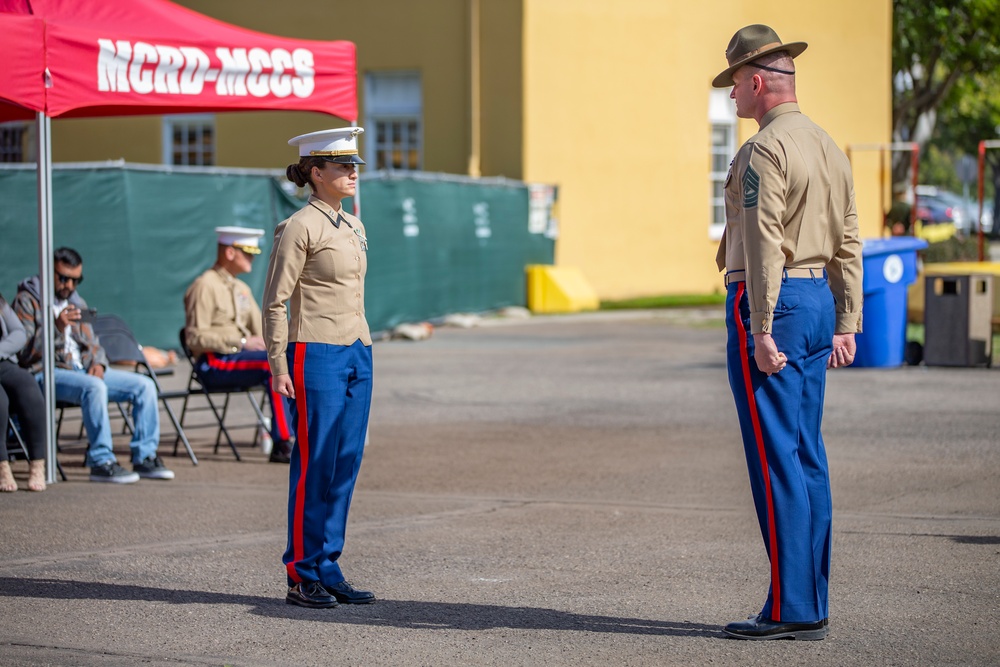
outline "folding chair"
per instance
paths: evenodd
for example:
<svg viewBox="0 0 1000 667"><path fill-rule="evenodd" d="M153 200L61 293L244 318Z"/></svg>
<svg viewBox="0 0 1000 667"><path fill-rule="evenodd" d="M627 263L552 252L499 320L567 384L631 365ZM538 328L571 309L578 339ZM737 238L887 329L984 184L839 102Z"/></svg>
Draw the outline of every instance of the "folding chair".
<svg viewBox="0 0 1000 667"><path fill-rule="evenodd" d="M25 460L30 460L28 452L17 424L13 417L8 417L8 427L5 435L8 444L16 443L22 455ZM63 481L68 480L57 457L56 462L56 466L60 476ZM8 452L9 456L12 460L19 455L11 451L8 446Z"/></svg>
<svg viewBox="0 0 1000 667"><path fill-rule="evenodd" d="M215 418L218 428L213 452L217 455L223 436L238 462L242 460L225 422L231 394L244 394L248 399L256 417L253 445L256 445L261 429L267 431L267 423L259 402L252 392L261 385L247 385L207 386L198 373L198 361L193 355L186 342L185 327L181 327L179 334L180 345L191 367L191 372L180 418L182 425L188 410L189 398L194 395L199 395L206 399L208 406L199 410L209 409ZM225 396L221 408L214 402L212 396ZM200 408L189 408L192 412Z"/></svg>
<svg viewBox="0 0 1000 667"><path fill-rule="evenodd" d="M186 402L188 392L184 391L165 392L157 379L158 374L165 376L173 373L173 369L164 369L154 370L147 362L141 347L128 325L119 316L112 314L99 314L92 323L93 329L109 360L114 363L132 363L134 372L140 372L151 378L156 388L159 400L174 426L177 436L175 440L174 455L176 455L178 442L183 442L188 455L194 465L199 463L182 426L183 418L178 420L167 399L184 398ZM118 403L119 409L125 421L126 428L131 432L133 428L131 420L123 407Z"/></svg>

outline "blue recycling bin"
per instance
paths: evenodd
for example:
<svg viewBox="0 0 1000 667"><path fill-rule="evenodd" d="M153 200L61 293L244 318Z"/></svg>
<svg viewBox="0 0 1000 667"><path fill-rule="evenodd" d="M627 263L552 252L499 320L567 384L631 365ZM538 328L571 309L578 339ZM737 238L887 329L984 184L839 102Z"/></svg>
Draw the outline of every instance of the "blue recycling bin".
<svg viewBox="0 0 1000 667"><path fill-rule="evenodd" d="M917 251L929 246L925 240L912 237L890 237L863 240L863 333L856 335L857 352L852 366L859 367L894 367L904 364L907 318L907 298L908 286L917 280Z"/></svg>

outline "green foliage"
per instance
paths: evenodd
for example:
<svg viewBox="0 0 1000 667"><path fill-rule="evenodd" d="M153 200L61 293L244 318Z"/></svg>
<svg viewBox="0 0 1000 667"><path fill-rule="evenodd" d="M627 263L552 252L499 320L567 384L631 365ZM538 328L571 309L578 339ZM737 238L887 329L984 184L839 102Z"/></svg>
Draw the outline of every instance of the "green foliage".
<svg viewBox="0 0 1000 667"><path fill-rule="evenodd" d="M951 147L943 148L936 143L932 143L927 148L921 159L919 167L919 180L921 184L932 184L957 193L962 193L963 186L957 174L957 163L962 154Z"/></svg>
<svg viewBox="0 0 1000 667"><path fill-rule="evenodd" d="M947 156L954 161L963 154L977 157L979 141L986 139L994 139L1000 136L1000 70L994 69L989 71L979 72L963 79L954 86L939 110L937 129L929 147L926 159L930 159L932 150L941 156ZM986 150L985 198L993 198L1000 175L1000 149Z"/></svg>
<svg viewBox="0 0 1000 667"><path fill-rule="evenodd" d="M726 296L723 292L706 295L676 295L641 297L631 299L612 301L602 301L600 305L601 310L630 309L670 308L685 307L696 307L725 304Z"/></svg>
<svg viewBox="0 0 1000 667"><path fill-rule="evenodd" d="M963 155L976 157L979 140L997 138L1000 125L1000 39L1000 0L894 0L893 79L893 136L895 140L916 141L923 147L920 181L941 186L956 192L962 192L954 166ZM991 197L1000 182L1000 150L987 151L986 197ZM908 166L905 159L895 158L892 179L898 183L905 179Z"/></svg>
<svg viewBox="0 0 1000 667"><path fill-rule="evenodd" d="M954 85L964 77L980 72L989 72L1000 66L1000 44L995 38L1000 31L1000 0L893 0L895 32L893 43L893 58L894 80L901 74L904 78L894 105L894 126L898 115L901 122L915 121L914 115L937 107Z"/></svg>
<svg viewBox="0 0 1000 667"><path fill-rule="evenodd" d="M957 235L941 242L932 243L921 253L925 263L978 261L978 239L974 237L961 237Z"/></svg>

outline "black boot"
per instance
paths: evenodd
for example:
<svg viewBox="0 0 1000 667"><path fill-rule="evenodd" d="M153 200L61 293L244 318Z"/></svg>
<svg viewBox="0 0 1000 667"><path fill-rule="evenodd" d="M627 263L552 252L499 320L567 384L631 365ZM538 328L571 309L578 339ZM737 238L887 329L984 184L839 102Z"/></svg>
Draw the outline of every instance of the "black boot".
<svg viewBox="0 0 1000 667"><path fill-rule="evenodd" d="M271 452L268 460L273 463L282 463L286 464L290 462L290 458L294 442L293 440L274 440Z"/></svg>

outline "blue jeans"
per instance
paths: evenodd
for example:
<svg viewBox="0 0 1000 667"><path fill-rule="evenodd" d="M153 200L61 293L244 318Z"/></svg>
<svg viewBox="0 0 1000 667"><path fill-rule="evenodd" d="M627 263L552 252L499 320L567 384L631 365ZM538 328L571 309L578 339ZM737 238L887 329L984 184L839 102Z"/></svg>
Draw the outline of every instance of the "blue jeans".
<svg viewBox="0 0 1000 667"><path fill-rule="evenodd" d="M112 448L112 435L108 407L109 401L122 402L131 402L134 431L130 445L132 463L138 463L156 454L159 441L159 419L158 396L155 386L151 379L141 374L106 368L103 380L84 372L58 368L54 370L55 380L55 395L57 400L80 405L82 410L82 418L90 445L87 452L86 465L92 467L116 460ZM35 378L41 383L43 373L38 373Z"/></svg>

